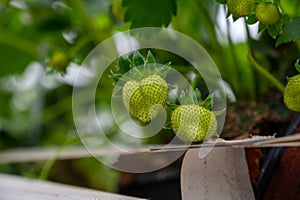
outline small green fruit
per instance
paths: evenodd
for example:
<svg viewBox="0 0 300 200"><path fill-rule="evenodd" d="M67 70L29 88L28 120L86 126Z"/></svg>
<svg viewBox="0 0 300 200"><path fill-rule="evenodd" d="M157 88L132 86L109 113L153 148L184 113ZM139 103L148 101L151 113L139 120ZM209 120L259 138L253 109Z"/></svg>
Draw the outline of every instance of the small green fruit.
<svg viewBox="0 0 300 200"><path fill-rule="evenodd" d="M158 114L159 109L159 105L164 106L167 100L168 96L168 86L165 80L158 75L152 75L140 80L130 80L126 82L122 90L122 96L123 102L126 108L131 114L133 116L137 117L140 121L145 122L149 122L154 117Z"/></svg>
<svg viewBox="0 0 300 200"><path fill-rule="evenodd" d="M289 79L284 91L284 101L286 106L291 110L298 112L300 112L300 74Z"/></svg>
<svg viewBox="0 0 300 200"><path fill-rule="evenodd" d="M215 115L209 110L199 105L193 104L187 105L182 105L176 108L172 114L171 117L172 128L176 135L180 138L185 141L194 142L199 142L204 140L213 136L217 129L217 121Z"/></svg>
<svg viewBox="0 0 300 200"><path fill-rule="evenodd" d="M58 51L56 51L56 53L55 51L51 57L50 61L50 65L56 70L60 71L64 71L65 70L69 63L69 59L66 53Z"/></svg>
<svg viewBox="0 0 300 200"><path fill-rule="evenodd" d="M276 24L279 20L280 18L280 13L278 8L275 4L268 2L266 3L261 3L257 5L255 12L256 17L258 21L265 25L272 25Z"/></svg>
<svg viewBox="0 0 300 200"><path fill-rule="evenodd" d="M252 8L254 8L255 4L254 0L227 0L227 3L228 11L233 14L233 16L237 18L247 16Z"/></svg>

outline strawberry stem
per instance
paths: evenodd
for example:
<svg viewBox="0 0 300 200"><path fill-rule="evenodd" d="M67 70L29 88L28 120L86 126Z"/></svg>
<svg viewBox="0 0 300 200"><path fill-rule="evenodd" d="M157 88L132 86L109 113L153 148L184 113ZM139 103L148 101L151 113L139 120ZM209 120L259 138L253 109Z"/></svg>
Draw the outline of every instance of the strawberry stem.
<svg viewBox="0 0 300 200"><path fill-rule="evenodd" d="M253 57L251 53L249 53L247 57L248 57L248 59L255 69L262 75L267 79L282 92L284 91L284 85L280 82L270 73L264 68L259 64L256 61Z"/></svg>
<svg viewBox="0 0 300 200"><path fill-rule="evenodd" d="M199 82L201 78L200 75L196 74L195 78L194 79L191 84L191 87L194 89L196 89Z"/></svg>

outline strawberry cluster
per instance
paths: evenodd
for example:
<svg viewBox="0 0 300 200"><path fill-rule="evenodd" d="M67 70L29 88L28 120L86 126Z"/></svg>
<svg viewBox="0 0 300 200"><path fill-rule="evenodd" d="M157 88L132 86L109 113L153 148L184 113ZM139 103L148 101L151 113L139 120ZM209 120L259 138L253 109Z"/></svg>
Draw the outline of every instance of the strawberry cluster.
<svg viewBox="0 0 300 200"><path fill-rule="evenodd" d="M126 57L120 57L116 69L117 72L112 71L110 76L117 84L120 88L123 103L128 112L135 118L144 124L149 122L156 117L161 107L167 107L169 111L170 120L167 124L166 127L170 126L177 136L184 141L193 142L200 142L213 136L217 130L217 121L215 115L211 110L212 102L212 97L210 96L202 102L200 99L201 95L199 90L191 91L182 91L179 100L179 105L170 101L168 97L169 91L169 86L165 79L166 76L170 68L170 63L162 66L159 66L151 52L149 51L145 57L138 52Z"/></svg>

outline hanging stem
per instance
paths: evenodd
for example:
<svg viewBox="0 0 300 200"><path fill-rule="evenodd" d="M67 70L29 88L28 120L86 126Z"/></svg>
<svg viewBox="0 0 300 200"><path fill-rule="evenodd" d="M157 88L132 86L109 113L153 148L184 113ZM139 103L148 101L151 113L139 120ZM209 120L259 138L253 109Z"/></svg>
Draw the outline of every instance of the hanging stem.
<svg viewBox="0 0 300 200"><path fill-rule="evenodd" d="M252 49L252 39L250 33L249 28L246 22L246 20L244 17L245 31L246 29L247 39L247 43L251 52Z"/></svg>
<svg viewBox="0 0 300 200"><path fill-rule="evenodd" d="M284 91L284 85L280 82L270 73L264 68L259 64L256 62L251 53L249 53L247 57L248 57L248 59L255 69L262 75L266 78L275 86L282 92Z"/></svg>
<svg viewBox="0 0 300 200"><path fill-rule="evenodd" d="M80 17L84 23L82 24L85 26L86 30L88 30L90 38L97 44L103 40L102 35L100 35L100 32L94 23L93 20L89 14L86 10L84 6L84 1L77 0L73 0L72 3L76 10L80 16Z"/></svg>
<svg viewBox="0 0 300 200"><path fill-rule="evenodd" d="M199 11L198 15L199 14L203 20L202 21L208 33L208 36L212 45L213 46L217 49L220 49L220 47L215 30L215 24L211 18L207 9L203 7L203 3L200 1L196 1L196 6Z"/></svg>
<svg viewBox="0 0 300 200"><path fill-rule="evenodd" d="M236 91L240 91L240 87L239 74L241 73L240 70L241 69L240 62L238 62L238 57L235 50L235 47L232 40L230 30L230 26L229 19L227 18L225 19L226 23L226 30L227 34L228 46L230 50L230 54L233 64L234 68L228 68L231 69L229 75L230 73L230 77L231 83L233 87ZM223 8L225 13L226 13L225 5Z"/></svg>
<svg viewBox="0 0 300 200"><path fill-rule="evenodd" d="M73 144L80 142L80 138L76 137L66 141L66 142L59 147L53 156L53 157L48 159L45 163L39 175L38 179L43 180L47 179L48 176L53 166L57 160L61 152Z"/></svg>
<svg viewBox="0 0 300 200"><path fill-rule="evenodd" d="M196 89L199 82L201 78L200 75L196 74L195 78L194 79L191 84L191 86L193 90Z"/></svg>
<svg viewBox="0 0 300 200"><path fill-rule="evenodd" d="M219 42L217 38L217 36L215 24L216 24L212 19L207 9L207 8L204 7L203 2L199 1L200 0L195 0L195 1L197 8L199 11L198 13L200 17L204 27L207 32L208 38L209 38L213 53L214 51L216 56L217 55L219 56L214 59L218 66L224 66L225 64L225 67L219 68L223 70L223 75L228 76L230 75L230 71L229 73L228 68L226 65L226 59L224 55L224 48Z"/></svg>

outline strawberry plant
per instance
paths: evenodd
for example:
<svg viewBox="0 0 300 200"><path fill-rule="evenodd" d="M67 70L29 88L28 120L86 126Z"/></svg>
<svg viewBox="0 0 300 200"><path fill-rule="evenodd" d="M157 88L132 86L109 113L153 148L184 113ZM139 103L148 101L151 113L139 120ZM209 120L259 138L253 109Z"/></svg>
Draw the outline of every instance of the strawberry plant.
<svg viewBox="0 0 300 200"><path fill-rule="evenodd" d="M217 122L214 112L210 111L212 104L211 102L212 100L210 96L202 102L200 102L200 92L197 88L194 93L190 94L186 91L182 91L182 93L180 97L180 101L181 105L177 106L174 110L171 115L171 120L172 128L176 135L184 141L193 142L200 142L210 138L214 135L216 135L217 127Z"/></svg>
<svg viewBox="0 0 300 200"><path fill-rule="evenodd" d="M156 106L165 106L168 96L168 86L166 82L163 78L166 74L168 70L168 65L164 65L160 67L156 68L155 59L150 51L149 51L146 57L144 57L137 51L132 57L132 59L128 58L120 57L116 68L118 73L114 73L112 70L111 76L116 82L121 81L122 87L122 96L123 102L126 108L132 115L132 116L137 117L140 121L145 123L151 121L151 119L157 115L159 107Z"/></svg>
<svg viewBox="0 0 300 200"><path fill-rule="evenodd" d="M212 97L208 96L202 103L200 90L196 89L195 92L187 91L182 91L179 99L180 105L177 104L168 98L168 84L164 79L170 67L169 65L157 66L153 55L149 50L146 57L142 56L138 51L131 56L125 57L121 56L118 61L118 65L116 68L117 74L112 70L110 76L116 83L115 87L121 87L117 90L121 90L123 103L129 113L143 123L148 123L156 116L159 111L159 106L163 107L167 105L165 109L169 110L170 122L167 122L166 127L170 126L177 136L184 141L191 142L201 142L214 136L217 130L217 121L214 113L210 110L212 106Z"/></svg>
<svg viewBox="0 0 300 200"><path fill-rule="evenodd" d="M265 0L255 0L251 1L237 0L217 0L218 2L227 6L228 10L227 16L233 15L234 21L242 17L246 17L246 23L249 25L256 24L254 23L259 22L259 28L258 32L267 31L270 36L277 39L276 42L276 47L282 44L300 39L299 33L297 35L299 29L295 28L299 25L299 17L292 18L286 13L281 13L282 9L280 4L280 0L269 1Z"/></svg>
<svg viewBox="0 0 300 200"><path fill-rule="evenodd" d="M238 9L244 5L242 1L237 3L233 6L230 0L225 1L219 0L218 2L226 5L228 9L228 16L233 13L233 19L236 20L241 17L245 17L245 21L247 25L251 25L258 22L259 24L258 33L264 34L268 34L271 38L275 40L275 45L276 47L283 44L295 41L300 39L298 32L299 32L298 25L299 27L299 16L293 16L293 19L280 7L284 4L280 4L280 0L269 1L261 0L255 0L252 9L249 9L247 14L242 15L238 16L231 11L234 7ZM291 78L292 81L288 83L286 87L269 71L258 62L257 62L255 54L258 56L259 52L257 51L253 41L248 32L248 36L250 52L248 55L249 62L251 63L255 70L268 80L276 87L282 92L284 92L284 99L285 103L289 109L296 111L299 110L295 107L297 100L297 92L294 88L298 87L299 85L296 77Z"/></svg>

